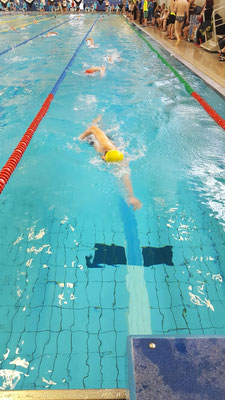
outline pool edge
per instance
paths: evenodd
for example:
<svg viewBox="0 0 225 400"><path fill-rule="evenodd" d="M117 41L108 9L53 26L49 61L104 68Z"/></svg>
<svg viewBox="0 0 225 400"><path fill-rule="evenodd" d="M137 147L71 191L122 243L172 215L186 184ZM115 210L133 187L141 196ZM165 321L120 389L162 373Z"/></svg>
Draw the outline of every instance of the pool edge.
<svg viewBox="0 0 225 400"><path fill-rule="evenodd" d="M167 53L173 56L174 57L188 68L199 77L213 90L224 99L225 99L225 88L217 82L205 74L192 64L172 50L173 49L169 49L158 39L157 39L146 30L138 24L136 22L132 21L124 15L124 18L131 24L135 25L136 28L140 30L147 35L154 41L158 44L163 47L163 49L167 51Z"/></svg>
<svg viewBox="0 0 225 400"><path fill-rule="evenodd" d="M80 389L75 390L32 390L10 391L4 391L0 392L0 399L9 400L39 400L43 399L54 400L62 400L60 399L69 400L101 400L99 399L108 400L124 400L129 399L128 390L124 389Z"/></svg>

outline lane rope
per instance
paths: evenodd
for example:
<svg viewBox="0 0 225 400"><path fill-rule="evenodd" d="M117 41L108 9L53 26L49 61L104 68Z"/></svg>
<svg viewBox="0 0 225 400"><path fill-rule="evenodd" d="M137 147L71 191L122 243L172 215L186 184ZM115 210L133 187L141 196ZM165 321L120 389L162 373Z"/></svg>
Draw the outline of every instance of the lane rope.
<svg viewBox="0 0 225 400"><path fill-rule="evenodd" d="M133 27L130 24L125 18L126 17L122 17L124 20L135 33L139 36L158 57L163 63L165 65L169 68L184 86L187 92L198 101L198 102L205 110L216 123L225 130L225 121L208 103L197 93L194 90L177 70L159 53L148 41L144 36Z"/></svg>
<svg viewBox="0 0 225 400"><path fill-rule="evenodd" d="M77 19L77 17L73 17L65 21L64 22L52 27L49 29L41 33L36 35L31 38L24 41L14 46L4 50L0 52L0 56L7 53L8 52L13 50L18 47L19 47L38 37L43 35L62 25L67 23L68 22L72 20Z"/></svg>
<svg viewBox="0 0 225 400"><path fill-rule="evenodd" d="M41 16L41 14L40 14L36 16L30 16L30 15L20 18L19 18L12 20L13 19L9 20L4 21L6 20L4 20L0 21L0 24L5 24L7 22L11 22L20 21L24 19L28 19L37 17L35 18L37 18Z"/></svg>
<svg viewBox="0 0 225 400"><path fill-rule="evenodd" d="M41 121L44 117L48 110L56 92L58 91L60 85L64 79L76 56L78 52L83 44L96 23L100 17L100 14L94 22L84 37L60 76L53 87L52 91L50 92L38 113L30 125L20 141L8 160L1 170L0 173L0 195L4 188L18 164L29 144L31 140Z"/></svg>
<svg viewBox="0 0 225 400"><path fill-rule="evenodd" d="M19 28L27 26L34 24L33 20L32 22L31 22L17 26L14 28ZM51 17L35 21L38 22L36 23L48 20L55 18L54 16L52 17ZM0 31L0 33L5 32L7 32L11 30L11 26L10 28L6 29Z"/></svg>

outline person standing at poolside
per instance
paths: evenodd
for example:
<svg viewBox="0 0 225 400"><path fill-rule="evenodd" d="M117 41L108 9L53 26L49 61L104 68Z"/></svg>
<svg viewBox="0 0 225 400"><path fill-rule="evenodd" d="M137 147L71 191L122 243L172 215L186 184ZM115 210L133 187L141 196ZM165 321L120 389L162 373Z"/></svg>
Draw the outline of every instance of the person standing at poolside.
<svg viewBox="0 0 225 400"><path fill-rule="evenodd" d="M128 199L129 204L133 206L134 210L142 208L142 203L136 198L135 198L132 185L128 171L128 163L124 160L124 156L107 136L96 124L101 120L101 116L100 116L91 123L96 125L93 125L78 137L82 140L86 139L88 136L92 135L94 140L89 139L89 143L94 146L95 150L102 155L102 159L106 162L116 163L120 164L122 168L126 167L126 173L122 177L123 182L126 192Z"/></svg>
<svg viewBox="0 0 225 400"><path fill-rule="evenodd" d="M172 40L174 39L174 27L176 18L175 9L176 1L174 0L170 0L169 7L169 11L168 26L167 30L168 38Z"/></svg>
<svg viewBox="0 0 225 400"><path fill-rule="evenodd" d="M143 9L144 16L143 21L143 27L147 27L147 23L148 11L148 1L146 0L144 0Z"/></svg>
<svg viewBox="0 0 225 400"><path fill-rule="evenodd" d="M64 13L68 12L67 11L67 2L68 1L64 0L62 2L62 8Z"/></svg>
<svg viewBox="0 0 225 400"><path fill-rule="evenodd" d="M143 17L143 4L144 0L139 0L138 4L139 16L139 21L140 25L142 25Z"/></svg>
<svg viewBox="0 0 225 400"><path fill-rule="evenodd" d="M58 9L62 14L62 3L60 0L58 3Z"/></svg>
<svg viewBox="0 0 225 400"><path fill-rule="evenodd" d="M185 16L186 18L186 23L189 23L189 2L188 4L187 0L177 0L175 6L176 19L175 24L175 35L177 39L176 44L175 43L176 47L179 43L181 38L181 30L185 20Z"/></svg>

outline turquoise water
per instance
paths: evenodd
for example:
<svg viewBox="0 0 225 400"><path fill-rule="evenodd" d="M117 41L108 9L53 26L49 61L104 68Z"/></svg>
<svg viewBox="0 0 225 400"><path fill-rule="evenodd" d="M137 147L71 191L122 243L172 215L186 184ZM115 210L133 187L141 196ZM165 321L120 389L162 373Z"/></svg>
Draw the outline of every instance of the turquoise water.
<svg viewBox="0 0 225 400"><path fill-rule="evenodd" d="M171 72L119 16L110 16L98 21L91 34L99 48L91 49L83 45L21 161L0 197L0 261L1 267L0 316L0 390L19 389L107 388L126 387L126 340L128 334L214 334L225 333L225 324L222 317L225 307L225 298L223 268L224 262L225 137L224 133L187 92ZM2 167L30 124L87 31L95 20L96 16L83 16L58 28L58 37L38 38L1 57L0 84L0 158ZM101 128L110 135L129 161L130 174L135 195L144 204L135 214L127 204L120 170L104 163L90 146L78 140L79 136L97 115L102 115ZM204 98L224 117L225 102L198 78L152 42ZM21 33L22 41L63 21L64 16L32 26ZM94 65L106 65L106 73L103 78L84 75L84 70ZM15 32L8 32L6 45L12 46ZM108 63L108 56L113 54L114 64ZM112 262L116 249L118 262ZM99 263L94 262L95 255L99 253Z"/></svg>

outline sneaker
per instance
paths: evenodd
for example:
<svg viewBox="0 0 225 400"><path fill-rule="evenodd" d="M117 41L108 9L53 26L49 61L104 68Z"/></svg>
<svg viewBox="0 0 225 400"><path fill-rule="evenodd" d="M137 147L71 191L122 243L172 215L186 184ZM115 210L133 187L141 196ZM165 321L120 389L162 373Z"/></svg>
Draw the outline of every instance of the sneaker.
<svg viewBox="0 0 225 400"><path fill-rule="evenodd" d="M225 61L225 57L223 56L221 56L217 59L220 61Z"/></svg>

